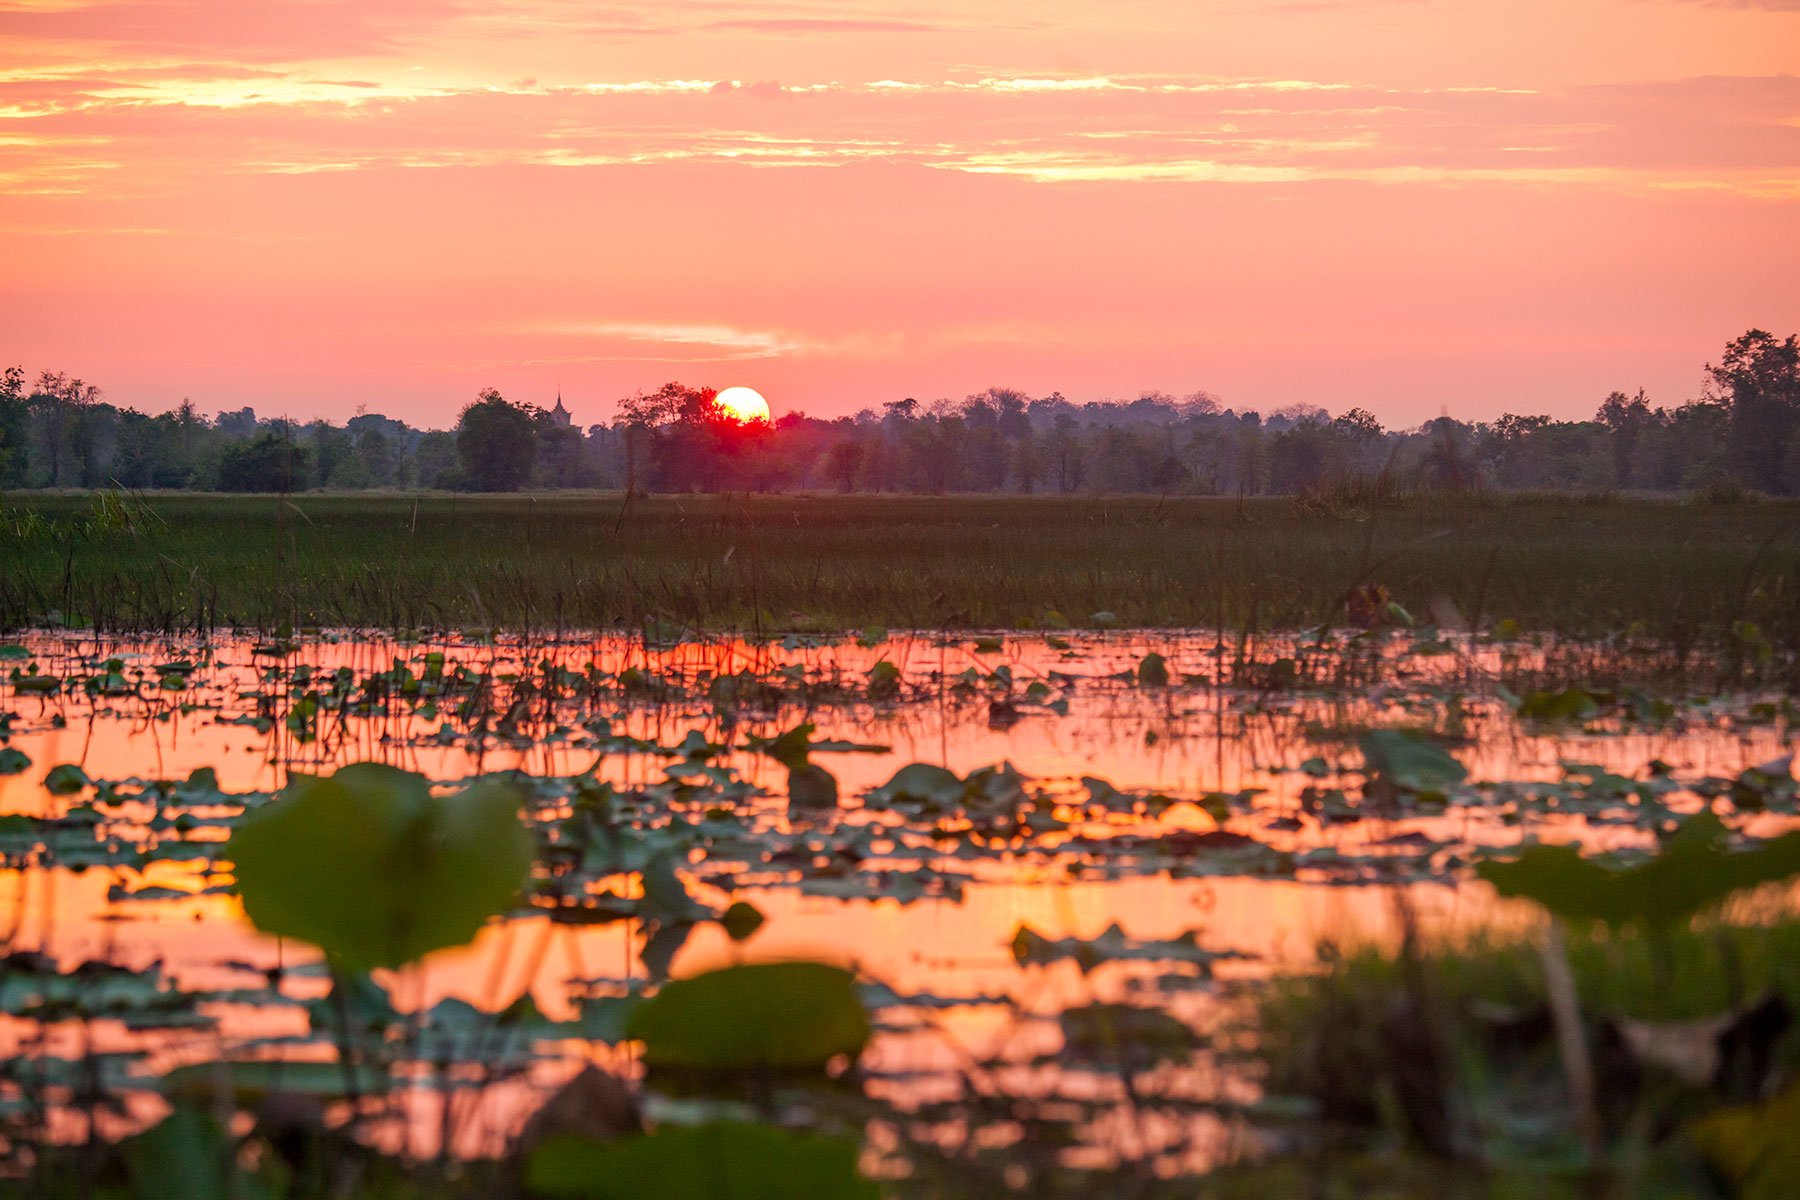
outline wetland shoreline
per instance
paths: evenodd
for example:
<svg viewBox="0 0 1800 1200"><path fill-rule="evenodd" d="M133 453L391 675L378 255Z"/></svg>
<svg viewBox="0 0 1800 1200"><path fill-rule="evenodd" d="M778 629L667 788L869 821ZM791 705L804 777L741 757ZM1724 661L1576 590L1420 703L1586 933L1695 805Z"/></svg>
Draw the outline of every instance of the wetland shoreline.
<svg viewBox="0 0 1800 1200"><path fill-rule="evenodd" d="M0 511L0 629L65 626L113 633L320 627L537 631L632 628L658 622L703 631L812 632L887 629L1195 628L1245 633L1349 623L1346 599L1358 588L1380 588L1419 625L1525 630L1576 638L1651 637L1678 655L1711 647L1752 657L1800 650L1800 501L1708 505L1636 498L1488 494L1445 496L1363 507L1292 500L1167 497L646 496L606 493L233 496L13 493Z"/></svg>

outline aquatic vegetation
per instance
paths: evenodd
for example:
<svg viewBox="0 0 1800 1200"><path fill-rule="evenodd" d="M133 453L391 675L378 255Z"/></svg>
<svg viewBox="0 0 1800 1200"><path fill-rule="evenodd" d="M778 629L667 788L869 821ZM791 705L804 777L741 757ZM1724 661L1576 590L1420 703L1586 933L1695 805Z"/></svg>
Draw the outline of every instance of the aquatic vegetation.
<svg viewBox="0 0 1800 1200"><path fill-rule="evenodd" d="M1455 1162L1480 1153L1581 1155L1572 1117L1541 1129L1565 1083L1545 1022L1543 956L1501 933L1531 919L1523 902L1498 902L1482 875L1582 915L1617 916L1613 893L1647 896L1649 924L1625 914L1608 940L1571 928L1568 950L1592 1044L1704 1046L1694 1022L1768 1023L1759 995L1796 996L1786 924L1746 928L1740 898L1687 885L1685 862L1745 883L1774 874L1793 846L1792 704L1782 691L1596 682L1600 650L1386 626L1358 634L787 635L746 642L661 626L631 637L539 638L479 631L405 640L277 628L260 637L130 641L34 633L0 650L0 746L19 767L0 782L0 854L19 920L0 966L0 1011L15 1063L0 1075L13 1171L45 1185L90 1169L69 1127L91 1120L121 1192L169 1155L237 1153L259 1165L237 1184L325 1194L324 1164L354 1162L367 1179L596 1196L635 1170L683 1180L665 1156L704 1152L745 1164L743 1181L816 1170L820 1194L970 1195L1086 1189L1155 1196L1168 1180L1277 1178L1296 1146L1347 1153L1390 1136ZM1587 699L1564 716L1522 715L1519 696L1579 690ZM1344 958L1311 949L1320 932L1380 938L1381 950ZM1517 1070L1466 1066L1509 1037ZM1466 953L1469 925L1495 925L1493 954ZM1690 1101L1681 1128L1734 1107ZM1761 1129L1748 1107L1728 1138Z"/></svg>
<svg viewBox="0 0 1800 1200"><path fill-rule="evenodd" d="M1789 909L1746 924L1710 924L1676 934L1660 946L1642 935L1599 939L1571 929L1567 944L1569 965L1601 1102L1602 1160L1584 1162L1583 1115L1566 1086L1541 949L1529 935L1486 935L1407 955L1366 947L1337 958L1324 972L1279 983L1259 999L1257 1056L1273 1093L1292 1095L1332 1123L1308 1131L1340 1151L1433 1127L1450 1128L1452 1155L1503 1164L1518 1172L1615 1172L1614 1185L1630 1195L1703 1171L1680 1132L1792 1071L1798 1061L1791 1016L1800 1002L1800 980L1792 956L1800 943L1800 924ZM1421 1030L1439 1047L1435 1058L1416 1053Z"/></svg>
<svg viewBox="0 0 1800 1200"><path fill-rule="evenodd" d="M837 1136L795 1133L773 1127L740 1122L719 1122L695 1127L675 1127L616 1142L565 1137L547 1142L532 1154L525 1179L535 1193L552 1196L592 1197L596 1200L687 1200L698 1195L727 1200L776 1200L797 1195L822 1200L873 1200L881 1194L877 1185L857 1172L858 1145L854 1140Z"/></svg>
<svg viewBox="0 0 1800 1200"><path fill-rule="evenodd" d="M1567 496L1431 496L1330 515L1285 498L657 496L636 499L622 524L618 495L564 494L508 497L370 495L237 498L163 494L137 501L150 516L131 534L8 542L0 586L0 628L63 627L121 633L329 627L397 631L663 629L742 633L932 629L1188 628L1251 636L1318 625L1370 631L1419 625L1590 640L1639 672L1726 669L1735 677L1791 678L1800 632L1794 590L1800 562L1793 502L1723 507L1634 499L1574 510ZM21 510L57 527L87 519L88 498L41 496ZM1561 680L1604 689L1608 677Z"/></svg>
<svg viewBox="0 0 1800 1200"><path fill-rule="evenodd" d="M869 1038L869 1025L851 971L807 961L744 964L669 982L631 1012L625 1036L643 1043L647 1066L709 1072L821 1068L839 1056L855 1057Z"/></svg>
<svg viewBox="0 0 1800 1200"><path fill-rule="evenodd" d="M241 820L226 847L249 920L265 933L308 940L349 970L400 967L438 949L466 944L487 919L505 911L528 878L534 845L517 817L523 795L503 779L487 778L450 797L433 797L424 777L379 764L346 765L330 777L293 776L278 798Z"/></svg>
<svg viewBox="0 0 1800 1200"><path fill-rule="evenodd" d="M1662 843L1654 855L1637 862L1591 858L1570 846L1531 845L1514 860L1491 860L1478 864L1476 871L1504 896L1521 896L1538 902L1560 918L1603 922L1614 928L1638 922L1659 933L1740 891L1800 874L1800 832L1793 832L1734 852L1725 846L1729 830L1712 810L1704 810L1684 820Z"/></svg>

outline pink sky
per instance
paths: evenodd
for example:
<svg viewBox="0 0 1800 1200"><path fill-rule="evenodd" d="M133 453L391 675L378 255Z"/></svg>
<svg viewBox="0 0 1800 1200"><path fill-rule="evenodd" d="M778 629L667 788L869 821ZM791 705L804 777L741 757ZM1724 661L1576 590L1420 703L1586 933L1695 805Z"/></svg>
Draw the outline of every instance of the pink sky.
<svg viewBox="0 0 1800 1200"><path fill-rule="evenodd" d="M605 7L534 0L0 0L0 360L67 370L148 411L180 402L343 419L364 405L424 425L447 425L481 386L547 404L559 386L579 421L607 420L618 396L670 380L761 388L775 407L832 416L900 397L960 396L995 384L1086 399L1205 389L1238 407L1366 406L1391 423L1517 411L1586 416L1615 387L1673 405L1698 393L1702 363L1748 326L1800 331L1800 0L994 0L978 5L902 0L751 0Z"/></svg>

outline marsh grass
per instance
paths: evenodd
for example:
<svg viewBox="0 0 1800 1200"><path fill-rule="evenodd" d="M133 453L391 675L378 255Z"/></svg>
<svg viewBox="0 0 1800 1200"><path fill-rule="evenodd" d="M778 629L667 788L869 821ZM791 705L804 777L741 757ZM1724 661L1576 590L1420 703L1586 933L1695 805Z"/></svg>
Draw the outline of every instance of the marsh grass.
<svg viewBox="0 0 1800 1200"><path fill-rule="evenodd" d="M1734 902L1721 914L1678 930L1664 946L1639 933L1570 926L1565 944L1587 1045L1599 1073L1609 1161L1593 1173L1573 1169L1583 1159L1576 1112L1550 1030L1544 962L1535 931L1487 929L1418 952L1362 947L1326 957L1329 965L1319 973L1277 979L1254 996L1250 1041L1270 1094L1300 1099L1319 1122L1308 1127L1304 1151L1278 1165L1289 1171L1328 1157L1335 1177L1364 1154L1399 1154L1411 1170L1452 1160L1485 1164L1495 1179L1536 1180L1543 1194L1714 1195L1693 1144L1677 1131L1722 1102L1718 1089L1681 1082L1637 1061L1618 1038L1624 1025L1641 1024L1677 1040L1691 1024L1770 1002L1800 1012L1800 930L1791 893L1778 889ZM1419 1055L1395 1055L1398 1013L1412 1026L1433 1028L1439 1044L1438 1073L1420 1088ZM1420 1106L1438 1106L1444 1123L1456 1126L1457 1152L1415 1157L1404 1152L1419 1145ZM1790 1074L1800 1062L1800 1036L1786 1028L1769 1049L1780 1071Z"/></svg>
<svg viewBox="0 0 1800 1200"><path fill-rule="evenodd" d="M1659 1021L1693 1020L1714 1015L1766 992L1779 993L1800 1012L1800 921L1790 904L1774 907L1765 902L1755 908L1731 908L1732 919L1711 918L1677 931L1669 940L1666 964L1659 966L1652 940L1632 929L1608 934L1603 927L1571 930L1566 943L1581 1005L1593 1014ZM1532 932L1482 929L1439 945L1424 958L1441 1000L1454 1007L1517 1008L1540 1002L1546 993L1541 960ZM1258 998L1262 1047L1275 1065L1311 1024L1320 996L1334 988L1375 992L1400 986L1405 966L1403 957L1369 945L1327 952L1328 971L1279 979Z"/></svg>
<svg viewBox="0 0 1800 1200"><path fill-rule="evenodd" d="M731 630L1089 626L1218 627L1254 632L1342 621L1345 592L1365 582L1381 583L1422 622L1495 624L1574 637L1652 636L1676 653L1739 641L1748 656L1800 648L1800 503L1708 505L1642 499L1475 495L1375 498L1364 504L1203 498L667 496L625 498L613 492L532 495L152 496L131 501L132 520L94 521L94 498L77 493L10 501L0 539L0 627L64 624L114 631L172 632L220 627L333 626L396 629L482 627L543 630L613 627L659 618L698 628Z"/></svg>

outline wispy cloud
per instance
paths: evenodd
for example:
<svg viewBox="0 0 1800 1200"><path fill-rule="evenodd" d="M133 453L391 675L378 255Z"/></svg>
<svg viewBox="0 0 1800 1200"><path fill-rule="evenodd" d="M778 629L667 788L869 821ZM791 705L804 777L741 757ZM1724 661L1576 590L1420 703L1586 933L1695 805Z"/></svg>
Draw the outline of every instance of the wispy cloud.
<svg viewBox="0 0 1800 1200"><path fill-rule="evenodd" d="M804 18L747 18L707 22L703 27L710 30L775 35L810 34L894 34L943 32L947 26L907 20Z"/></svg>
<svg viewBox="0 0 1800 1200"><path fill-rule="evenodd" d="M770 169L826 168L881 162L1054 184L1102 182L1281 185L1336 180L1402 185L1514 183L1539 187L1742 187L1747 197L1779 195L1800 156L1800 77L1724 77L1565 89L1398 87L1332 80L1034 74L858 81L750 82L687 77L449 85L404 74L384 80L334 79L298 72L228 72L213 78L73 76L19 69L0 79L0 149L11 148L10 174L72 187L125 164L134 186L159 172L268 171L294 175L391 168L479 168L511 163L576 169L723 162ZM105 156L75 152L101 144Z"/></svg>
<svg viewBox="0 0 1800 1200"><path fill-rule="evenodd" d="M597 339L665 349L665 354L651 357L698 361L723 361L774 357L817 348L811 341L781 331L738 328L730 325L612 321L576 322L552 322L533 327L533 332L569 337Z"/></svg>
<svg viewBox="0 0 1800 1200"><path fill-rule="evenodd" d="M1751 10L1763 10L1775 12L1800 12L1800 0L1679 0L1679 2L1699 5L1713 8Z"/></svg>

